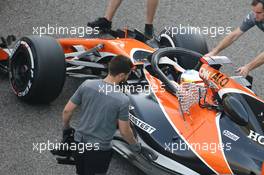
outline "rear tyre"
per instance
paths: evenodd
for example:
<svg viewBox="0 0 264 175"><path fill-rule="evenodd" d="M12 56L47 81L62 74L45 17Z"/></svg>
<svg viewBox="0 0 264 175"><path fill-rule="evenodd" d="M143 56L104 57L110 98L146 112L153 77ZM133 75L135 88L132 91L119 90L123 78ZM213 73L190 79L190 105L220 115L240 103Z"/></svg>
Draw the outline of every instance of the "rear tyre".
<svg viewBox="0 0 264 175"><path fill-rule="evenodd" d="M170 32L164 29L159 35L158 39L161 47L179 47L195 51L204 55L209 52L208 51L208 47L206 41L204 37L198 34L191 33L181 34L173 34ZM194 69L194 68L197 64L199 60L200 59L196 57L192 57L188 56L188 57L181 55L177 55L177 60L179 65L183 67L185 69Z"/></svg>
<svg viewBox="0 0 264 175"><path fill-rule="evenodd" d="M52 101L59 95L62 90L64 84L66 73L65 59L63 50L59 44L54 38L46 36L42 37L36 36L27 36L29 37L24 37L17 43L13 53L10 59L10 83L13 90L17 97L22 100L29 103L48 103Z"/></svg>

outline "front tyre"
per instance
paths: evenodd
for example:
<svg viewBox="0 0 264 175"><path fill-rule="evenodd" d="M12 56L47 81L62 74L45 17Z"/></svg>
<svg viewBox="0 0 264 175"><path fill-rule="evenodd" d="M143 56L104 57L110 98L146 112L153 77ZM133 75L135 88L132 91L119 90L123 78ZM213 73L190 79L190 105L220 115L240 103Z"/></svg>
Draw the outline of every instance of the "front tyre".
<svg viewBox="0 0 264 175"><path fill-rule="evenodd" d="M28 36L22 38L16 45L10 59L10 72L9 70L10 78L10 83L13 90L17 97L22 100L29 103L48 103L52 101L59 95L62 90L64 84L66 73L65 59L63 50L59 44L54 38L46 36L38 37L40 36Z"/></svg>

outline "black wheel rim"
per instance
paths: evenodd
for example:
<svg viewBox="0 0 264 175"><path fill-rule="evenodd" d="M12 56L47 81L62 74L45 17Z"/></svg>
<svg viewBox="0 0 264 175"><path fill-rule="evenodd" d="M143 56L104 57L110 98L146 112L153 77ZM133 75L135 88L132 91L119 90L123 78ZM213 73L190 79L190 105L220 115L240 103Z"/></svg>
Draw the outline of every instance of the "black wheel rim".
<svg viewBox="0 0 264 175"><path fill-rule="evenodd" d="M13 87L16 92L21 92L25 90L26 89L31 78L31 68L30 55L27 49L25 48L23 48L17 52L16 55L12 61L11 59L11 72L12 76L11 81ZM22 45L21 47L23 47Z"/></svg>

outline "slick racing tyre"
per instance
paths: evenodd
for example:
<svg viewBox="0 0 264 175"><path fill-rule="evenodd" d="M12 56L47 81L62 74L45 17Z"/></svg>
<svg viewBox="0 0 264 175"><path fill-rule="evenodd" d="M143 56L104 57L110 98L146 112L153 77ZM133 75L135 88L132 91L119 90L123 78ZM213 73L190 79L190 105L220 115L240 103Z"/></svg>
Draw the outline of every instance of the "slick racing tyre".
<svg viewBox="0 0 264 175"><path fill-rule="evenodd" d="M208 47L206 41L200 34L196 33L187 32L183 34L177 33L172 33L172 30L166 30L164 29L159 35L158 37L159 43L161 47L179 47L195 51L204 55L209 52L208 51ZM197 64L199 60L199 58L195 57L188 57L181 55L177 55L177 63L185 69L193 69Z"/></svg>
<svg viewBox="0 0 264 175"><path fill-rule="evenodd" d="M9 70L10 77L10 81L12 89L19 99L29 103L48 103L52 101L59 95L62 90L64 83L66 74L66 70L64 53L61 47L58 42L54 39L50 37L46 36L38 37L40 36L30 36L26 37L23 37L16 45L10 59L10 72Z"/></svg>

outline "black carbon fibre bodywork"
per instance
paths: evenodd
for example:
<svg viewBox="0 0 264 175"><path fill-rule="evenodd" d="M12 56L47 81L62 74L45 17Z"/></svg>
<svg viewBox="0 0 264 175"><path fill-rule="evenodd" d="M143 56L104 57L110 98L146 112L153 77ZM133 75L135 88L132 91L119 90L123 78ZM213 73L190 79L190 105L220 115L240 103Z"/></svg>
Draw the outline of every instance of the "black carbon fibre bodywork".
<svg viewBox="0 0 264 175"><path fill-rule="evenodd" d="M215 173L203 163L190 149L182 150L171 147L177 145L179 146L181 143L185 143L176 132L171 125L162 111L154 95L150 93L143 93L139 94L130 94L131 105L135 108L130 111L134 116L141 120L145 122L156 129L152 134L147 133L140 128L136 127L137 132L142 139L155 150L160 153L188 167L201 174L213 174ZM170 147L170 149L167 148Z"/></svg>

